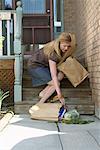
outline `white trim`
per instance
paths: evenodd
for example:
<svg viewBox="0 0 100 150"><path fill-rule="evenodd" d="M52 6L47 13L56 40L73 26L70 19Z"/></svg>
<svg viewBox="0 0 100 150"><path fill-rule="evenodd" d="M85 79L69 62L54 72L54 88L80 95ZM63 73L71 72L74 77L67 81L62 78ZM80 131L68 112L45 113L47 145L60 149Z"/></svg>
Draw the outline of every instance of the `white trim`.
<svg viewBox="0 0 100 150"><path fill-rule="evenodd" d="M14 37L15 39L15 35L16 31L15 33L16 27L16 13L14 13Z"/></svg>
<svg viewBox="0 0 100 150"><path fill-rule="evenodd" d="M0 20L0 37L2 37L2 20ZM1 46L0 48L0 56L4 55L3 54L3 51Z"/></svg>
<svg viewBox="0 0 100 150"><path fill-rule="evenodd" d="M11 21L7 20L7 55L10 56L10 22Z"/></svg>
<svg viewBox="0 0 100 150"><path fill-rule="evenodd" d="M61 21L55 21L54 24L55 27L61 27Z"/></svg>
<svg viewBox="0 0 100 150"><path fill-rule="evenodd" d="M15 59L15 55L9 55L11 56L2 55L4 56L0 56L0 59L3 59L1 60L6 59Z"/></svg>
<svg viewBox="0 0 100 150"><path fill-rule="evenodd" d="M10 20L11 18L11 12L6 12L8 11L4 12L5 11L1 12L0 13L0 19L3 20Z"/></svg>

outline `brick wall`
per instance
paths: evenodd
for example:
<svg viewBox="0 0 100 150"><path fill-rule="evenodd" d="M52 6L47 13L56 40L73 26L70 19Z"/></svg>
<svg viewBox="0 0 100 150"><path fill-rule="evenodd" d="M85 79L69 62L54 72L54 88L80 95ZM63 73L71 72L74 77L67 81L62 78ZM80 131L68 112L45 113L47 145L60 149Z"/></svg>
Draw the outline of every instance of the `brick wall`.
<svg viewBox="0 0 100 150"><path fill-rule="evenodd" d="M95 111L96 115L100 118L100 1L98 0L64 0L64 4L65 8L64 7L65 14L64 12L65 31L71 31L76 33L77 41L78 44L77 49L77 54L76 52L77 57L81 59L81 60L84 59L86 64L87 64L89 72L90 72L90 83L92 90L92 100L95 101Z"/></svg>
<svg viewBox="0 0 100 150"><path fill-rule="evenodd" d="M76 3L74 1L76 0L64 0L64 27L65 31L70 32L75 32L76 30L75 29L76 27L75 22L76 24L76 20L75 16L76 12L75 7Z"/></svg>
<svg viewBox="0 0 100 150"><path fill-rule="evenodd" d="M0 0L0 11L2 7L2 2Z"/></svg>

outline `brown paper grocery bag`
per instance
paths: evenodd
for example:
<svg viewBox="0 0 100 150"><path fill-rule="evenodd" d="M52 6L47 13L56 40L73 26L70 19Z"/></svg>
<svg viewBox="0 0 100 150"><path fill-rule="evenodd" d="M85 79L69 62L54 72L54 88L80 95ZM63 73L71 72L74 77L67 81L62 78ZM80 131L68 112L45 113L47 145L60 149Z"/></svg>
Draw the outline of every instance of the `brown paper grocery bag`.
<svg viewBox="0 0 100 150"><path fill-rule="evenodd" d="M68 57L65 62L64 62L58 66L58 69L63 72L72 84L74 87L75 87L81 83L89 74L85 68L73 57Z"/></svg>
<svg viewBox="0 0 100 150"><path fill-rule="evenodd" d="M61 103L41 103L43 104L37 103L39 104L33 105L29 110L30 115L31 113L31 117L32 119L45 120L50 121L48 120L53 121L58 121L58 117L60 108L61 107Z"/></svg>

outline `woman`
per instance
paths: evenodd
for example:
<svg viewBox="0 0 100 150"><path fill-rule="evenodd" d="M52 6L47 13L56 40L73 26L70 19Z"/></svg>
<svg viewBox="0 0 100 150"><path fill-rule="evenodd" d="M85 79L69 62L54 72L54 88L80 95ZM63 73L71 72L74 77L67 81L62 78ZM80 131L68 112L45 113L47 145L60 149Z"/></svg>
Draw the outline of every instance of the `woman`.
<svg viewBox="0 0 100 150"><path fill-rule="evenodd" d="M57 39L53 41L48 43L41 49L36 51L29 60L28 63L28 69L30 74L32 78L32 82L33 86L34 87L46 84L48 84L48 86L42 91L41 91L39 95L40 99L39 103L44 103L54 92L56 89L58 99L59 99L63 106L64 104L65 106L65 101L60 88L60 81L64 78L64 74L63 73L58 71L57 66L64 62L67 57L73 54L75 46L75 38L73 34L63 32ZM74 41L74 43L72 42ZM73 39L74 37L74 40Z"/></svg>

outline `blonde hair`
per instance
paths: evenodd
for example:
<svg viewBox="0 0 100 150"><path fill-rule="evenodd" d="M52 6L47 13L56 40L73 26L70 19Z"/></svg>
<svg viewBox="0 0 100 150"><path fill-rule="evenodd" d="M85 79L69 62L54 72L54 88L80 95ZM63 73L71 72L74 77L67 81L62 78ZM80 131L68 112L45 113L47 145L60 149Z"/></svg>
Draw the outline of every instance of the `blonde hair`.
<svg viewBox="0 0 100 150"><path fill-rule="evenodd" d="M46 44L43 49L45 54L47 54L49 56L51 53L52 52L55 50L60 59L61 57L62 59L61 52L61 51L59 47L60 42L64 41L67 42L71 42L71 47L69 51L64 54L63 58L64 56L67 57L67 53L69 52L72 53L72 52L75 48L76 43L75 36L74 34L64 32L62 33L61 33L59 37L55 40Z"/></svg>

